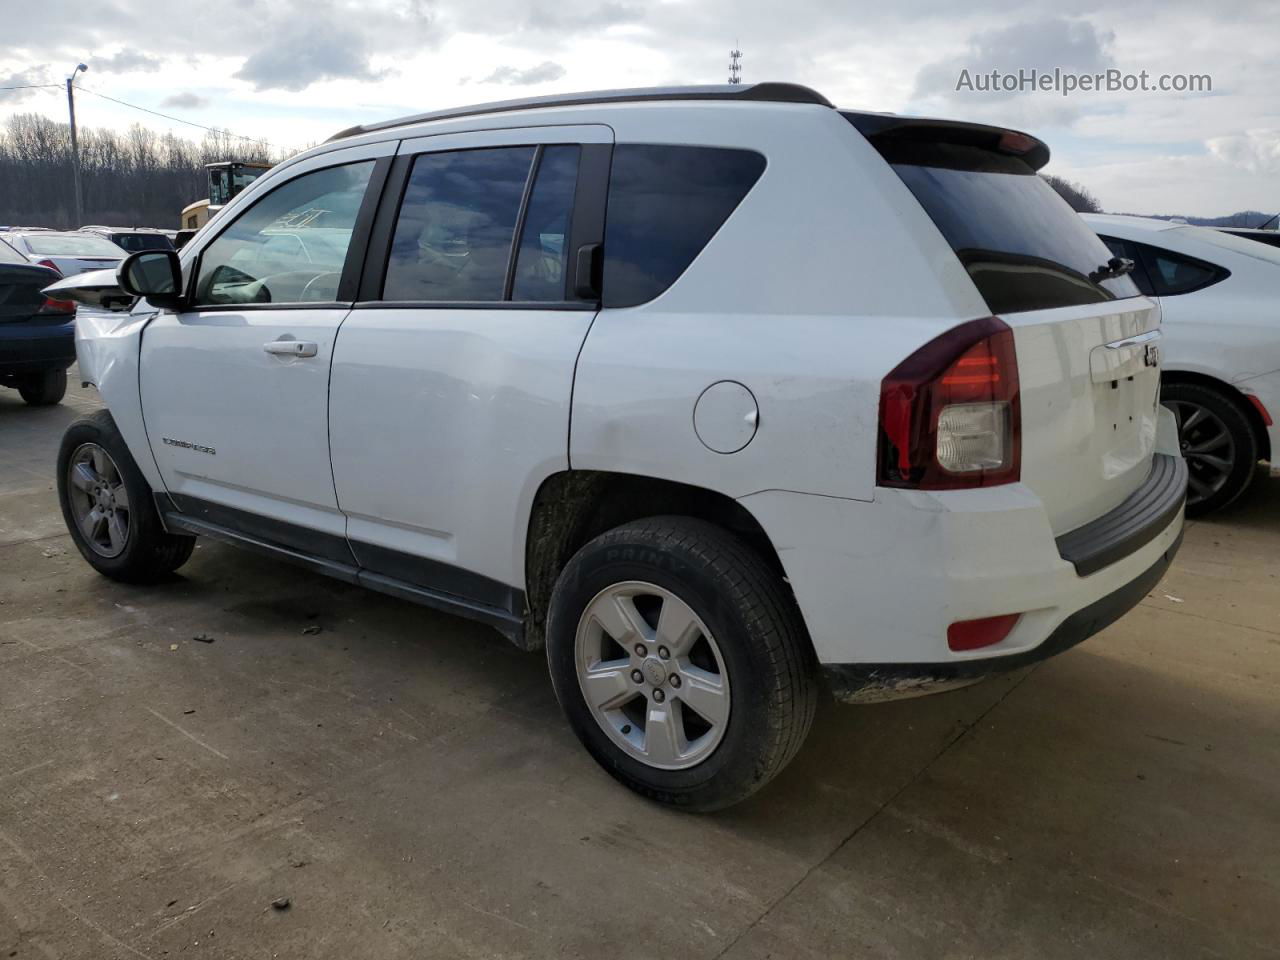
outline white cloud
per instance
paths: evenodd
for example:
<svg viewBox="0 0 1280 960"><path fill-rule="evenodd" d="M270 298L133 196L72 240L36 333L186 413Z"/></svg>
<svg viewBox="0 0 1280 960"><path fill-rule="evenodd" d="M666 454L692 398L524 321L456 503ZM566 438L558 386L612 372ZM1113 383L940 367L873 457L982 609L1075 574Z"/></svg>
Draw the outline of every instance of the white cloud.
<svg viewBox="0 0 1280 960"><path fill-rule="evenodd" d="M1206 144L1215 157L1251 173L1273 175L1280 175L1280 129L1250 130L1240 134L1211 138Z"/></svg>
<svg viewBox="0 0 1280 960"><path fill-rule="evenodd" d="M198 120L288 147L317 141L350 124L504 96L506 84L537 83L542 91L725 81L730 46L743 49L746 80L792 80L813 86L836 102L863 109L924 113L1020 127L1047 139L1053 151L1052 169L1082 183L1113 209L1217 213L1280 205L1275 131L1280 130L1280 58L1276 57L1280 7L1274 0L1233 0L1229 10L1197 0L1128 0L1121 8L1107 0L968 0L963 6L941 0L909 0L851 8L847 0L792 0L784 6L739 0L277 0L271 2L166 0L166 15L154 16L146 5L100 0L92 17L81 16L72 0L42 0L42 23L58 22L56 33L13 21L0 56L0 81L7 76L59 83L67 66L92 54L100 57L85 82L89 89L158 110L165 98L204 98L170 106L201 110ZM1212 95L954 95L958 69L1056 68L1085 72L1113 66L1127 72L1209 72L1215 81ZM84 125L124 126L137 121L188 136L192 131L87 95L77 99L78 118ZM0 114L31 109L65 119L65 94L52 90L0 92ZM143 76L147 60L126 66L128 51L160 65Z"/></svg>
<svg viewBox="0 0 1280 960"><path fill-rule="evenodd" d="M555 81L563 77L566 71L560 64L550 61L545 61L536 66L524 69L520 69L510 66L500 66L488 76L477 82L513 85L530 85Z"/></svg>

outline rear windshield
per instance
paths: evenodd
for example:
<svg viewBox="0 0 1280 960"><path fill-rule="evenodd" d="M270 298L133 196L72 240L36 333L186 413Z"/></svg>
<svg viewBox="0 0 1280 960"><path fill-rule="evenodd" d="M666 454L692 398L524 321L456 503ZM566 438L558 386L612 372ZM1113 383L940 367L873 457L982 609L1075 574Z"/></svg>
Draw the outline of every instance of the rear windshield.
<svg viewBox="0 0 1280 960"><path fill-rule="evenodd" d="M133 252L144 250L174 250L173 244L166 235L160 234L132 233L114 234L112 240L126 251Z"/></svg>
<svg viewBox="0 0 1280 960"><path fill-rule="evenodd" d="M1020 158L962 145L918 143L887 153L886 159L923 207L957 255L993 313L999 314L1094 303L1140 295L1129 276L1104 279L1098 276L1113 254L1050 185Z"/></svg>
<svg viewBox="0 0 1280 960"><path fill-rule="evenodd" d="M123 251L119 246L104 238L86 234L80 235L30 234L25 237L27 246L33 254L49 256L88 257L122 257Z"/></svg>

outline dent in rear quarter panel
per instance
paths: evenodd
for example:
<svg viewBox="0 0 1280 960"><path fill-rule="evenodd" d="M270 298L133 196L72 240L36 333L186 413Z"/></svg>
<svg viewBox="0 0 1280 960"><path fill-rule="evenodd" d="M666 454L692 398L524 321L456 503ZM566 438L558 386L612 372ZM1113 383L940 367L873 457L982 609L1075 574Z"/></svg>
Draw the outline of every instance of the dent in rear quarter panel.
<svg viewBox="0 0 1280 960"><path fill-rule="evenodd" d="M143 419L139 389L139 362L142 332L154 314L134 314L86 312L81 308L76 319L76 349L81 378L95 386L125 440L134 459L153 490L159 492L165 489L150 449Z"/></svg>

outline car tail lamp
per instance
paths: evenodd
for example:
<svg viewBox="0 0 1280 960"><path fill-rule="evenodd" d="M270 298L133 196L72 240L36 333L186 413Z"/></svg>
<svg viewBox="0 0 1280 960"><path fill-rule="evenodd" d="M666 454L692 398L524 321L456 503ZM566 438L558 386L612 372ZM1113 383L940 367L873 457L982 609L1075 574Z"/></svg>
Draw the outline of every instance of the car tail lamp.
<svg viewBox="0 0 1280 960"><path fill-rule="evenodd" d="M62 300L46 297L39 311L41 315L59 314L74 315L76 312L76 305L74 301L66 300Z"/></svg>
<svg viewBox="0 0 1280 960"><path fill-rule="evenodd" d="M952 623L947 630L948 647L953 651L967 651L991 646L1005 639L1019 620L1021 614L1009 614Z"/></svg>
<svg viewBox="0 0 1280 960"><path fill-rule="evenodd" d="M1272 417L1263 403L1256 395L1250 394L1246 394L1247 398L1258 412L1264 425L1268 427L1273 425Z"/></svg>
<svg viewBox="0 0 1280 960"><path fill-rule="evenodd" d="M37 264L52 270L62 276L62 272L56 264L55 262L50 259L43 259L37 262Z"/></svg>
<svg viewBox="0 0 1280 960"><path fill-rule="evenodd" d="M1021 430L1018 375L1013 332L1000 318L990 317L967 322L934 338L897 366L881 383L878 482L882 486L934 490L992 486L1020 480Z"/></svg>

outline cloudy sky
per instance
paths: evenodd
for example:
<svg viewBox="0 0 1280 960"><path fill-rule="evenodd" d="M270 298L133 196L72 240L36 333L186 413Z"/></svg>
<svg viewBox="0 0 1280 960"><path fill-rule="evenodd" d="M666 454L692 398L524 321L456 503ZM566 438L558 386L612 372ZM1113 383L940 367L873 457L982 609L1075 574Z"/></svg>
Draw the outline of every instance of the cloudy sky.
<svg viewBox="0 0 1280 960"><path fill-rule="evenodd" d="M0 87L61 82L79 60L91 66L81 81L86 90L289 148L316 142L349 125L428 109L511 97L607 87L723 82L734 42L742 49L745 80L792 80L813 86L844 107L973 119L1021 127L1049 141L1054 153L1048 169L1084 184L1109 210L1216 215L1243 209L1280 210L1280 2L1276 0L1046 0L941 2L937 0L737 0L93 0L0 1ZM1020 68L1053 71L1211 75L1209 93L998 93L955 90L962 73L1017 72ZM134 122L199 138L200 131L84 93L77 97L78 120L87 126L124 127ZM0 89L0 115L30 110L65 119L65 93L59 89Z"/></svg>

